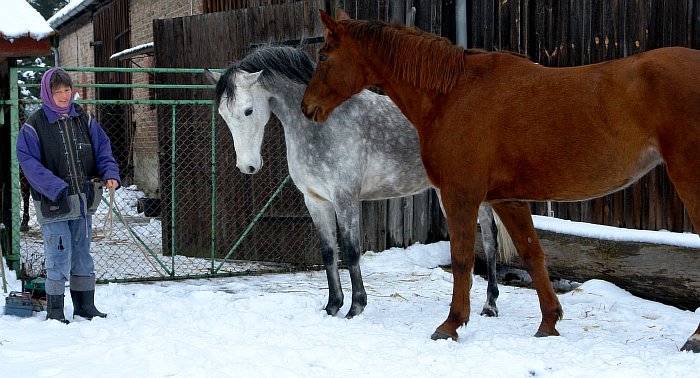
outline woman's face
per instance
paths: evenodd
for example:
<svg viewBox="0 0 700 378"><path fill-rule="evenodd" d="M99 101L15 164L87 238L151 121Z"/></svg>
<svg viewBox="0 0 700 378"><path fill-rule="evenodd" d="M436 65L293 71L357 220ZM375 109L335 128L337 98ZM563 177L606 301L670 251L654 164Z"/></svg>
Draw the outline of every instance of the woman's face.
<svg viewBox="0 0 700 378"><path fill-rule="evenodd" d="M53 88L52 89L52 97L54 102L58 107L63 108L68 108L72 97L72 87L60 84Z"/></svg>

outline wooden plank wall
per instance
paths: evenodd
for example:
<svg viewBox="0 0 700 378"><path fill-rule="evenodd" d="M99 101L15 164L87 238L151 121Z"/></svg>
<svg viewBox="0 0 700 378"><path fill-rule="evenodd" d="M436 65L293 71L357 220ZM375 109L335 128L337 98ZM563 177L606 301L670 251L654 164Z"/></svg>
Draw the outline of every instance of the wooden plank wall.
<svg viewBox="0 0 700 378"><path fill-rule="evenodd" d="M628 55L653 48L671 45L682 45L697 48L700 40L700 0L467 0L468 47L517 51L529 55L533 60L549 66L569 66L587 64ZM272 6L242 9L233 17L232 12L214 13L198 16L154 21L157 67L223 67L228 62L243 56L251 43L322 35L322 29L318 29L318 8L332 9L335 4L342 5L354 19L378 19L413 24L422 29L454 39L456 30L454 0L319 0L313 5L306 4L304 10L292 12ZM633 228L688 231L692 228L681 203L661 166L628 189L603 198L584 202L553 204L555 216L566 219ZM407 198L362 203L362 246L364 250L381 250L391 247L447 239L446 221L441 214L436 195L432 191ZM209 12L238 7L243 5L277 3L272 0L252 0L247 1L211 1L202 3ZM546 204L537 203L532 206L534 214L546 214ZM233 184L241 178L222 178L224 185ZM293 25L317 25L300 31ZM234 169L230 156L221 159ZM222 49L220 41L226 41L226 48ZM222 151L232 147L223 143ZM312 54L320 45L309 48ZM222 194L224 200L235 200ZM185 238L182 243L195 241Z"/></svg>
<svg viewBox="0 0 700 378"><path fill-rule="evenodd" d="M467 5L468 33L468 47L514 51L526 54L534 61L547 66L560 67L583 65L622 57L665 46L681 46L700 48L700 0L468 0ZM635 184L622 191L591 201L553 204L554 215L559 218L628 228L658 230L663 229L680 232L693 230L683 206L666 174L665 167L658 167ZM533 214L547 214L547 205L543 203L532 204Z"/></svg>
<svg viewBox="0 0 700 378"><path fill-rule="evenodd" d="M154 21L155 62L158 67L187 68L225 68L231 62L242 58L252 50L251 45L321 35L322 31L317 9L324 6L323 0L307 0L214 13ZM175 203L171 202L171 122L170 107L159 107L159 133L161 164L161 198L167 210L174 204L176 227L174 244L177 254L193 256L209 256L212 226L211 217L211 112L207 106L178 106L176 130L176 172ZM216 201L214 233L217 257L225 256L271 194L287 175L284 137L278 121L274 119L266 129L266 139L262 153L265 163L263 170L255 176L243 175L235 166L235 154L230 133L222 119L216 116ZM257 260L291 262L299 264L318 263L317 240L300 194L290 182L282 192L263 219L232 257L241 260ZM213 99L212 90L162 90L157 92L158 99ZM157 83L198 84L209 84L204 75L178 74L157 75ZM171 212L165 211L162 216L164 253L170 253Z"/></svg>

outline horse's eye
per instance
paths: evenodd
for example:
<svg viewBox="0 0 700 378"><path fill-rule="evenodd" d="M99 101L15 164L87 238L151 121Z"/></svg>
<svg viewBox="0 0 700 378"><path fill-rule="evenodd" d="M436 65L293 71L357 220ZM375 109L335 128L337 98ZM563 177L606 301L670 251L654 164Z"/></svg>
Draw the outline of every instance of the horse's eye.
<svg viewBox="0 0 700 378"><path fill-rule="evenodd" d="M319 61L322 62L326 61L327 60L327 56L325 55L319 55Z"/></svg>
<svg viewBox="0 0 700 378"><path fill-rule="evenodd" d="M244 114L245 116L249 116L253 113L253 109L251 108L244 110Z"/></svg>

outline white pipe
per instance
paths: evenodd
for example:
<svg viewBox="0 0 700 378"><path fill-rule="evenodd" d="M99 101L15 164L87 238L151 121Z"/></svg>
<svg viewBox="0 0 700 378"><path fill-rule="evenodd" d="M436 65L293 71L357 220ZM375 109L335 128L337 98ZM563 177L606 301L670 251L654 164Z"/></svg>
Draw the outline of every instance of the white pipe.
<svg viewBox="0 0 700 378"><path fill-rule="evenodd" d="M455 7L456 29L456 44L465 48L467 48L467 30L468 30L466 10L467 6L466 0L456 0Z"/></svg>
<svg viewBox="0 0 700 378"><path fill-rule="evenodd" d="M54 66L56 67L60 67L60 58L58 49L55 47L51 47L50 49L52 53L54 56Z"/></svg>

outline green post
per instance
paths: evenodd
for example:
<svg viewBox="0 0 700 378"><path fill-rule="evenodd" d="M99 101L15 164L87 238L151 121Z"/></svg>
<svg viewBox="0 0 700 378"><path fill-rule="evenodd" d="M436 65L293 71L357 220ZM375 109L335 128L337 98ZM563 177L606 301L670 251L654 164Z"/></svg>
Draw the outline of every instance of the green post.
<svg viewBox="0 0 700 378"><path fill-rule="evenodd" d="M18 99L19 91L17 79L18 72L18 68L14 67L10 69L9 78L10 103L10 150L11 196L11 214L12 216L10 229L12 237L12 245L11 254L8 259L12 261L11 267L16 273L18 280L20 277L20 233L19 229L20 217L20 203L19 198L20 194L19 167L16 154L16 143L19 130L19 106Z"/></svg>
<svg viewBox="0 0 700 378"><path fill-rule="evenodd" d="M211 170L212 174L211 209L211 273L214 273L215 261L215 220L216 198L216 179L217 175L216 170L216 148L215 111L215 107L213 104L211 107L211 156L212 166Z"/></svg>
<svg viewBox="0 0 700 378"><path fill-rule="evenodd" d="M176 162L176 155L175 151L176 145L176 106L174 103L172 106L171 135L171 204L170 208L171 214L171 275L175 276L175 184Z"/></svg>

